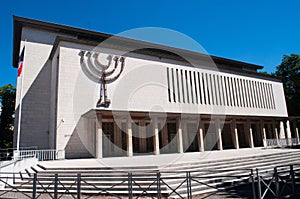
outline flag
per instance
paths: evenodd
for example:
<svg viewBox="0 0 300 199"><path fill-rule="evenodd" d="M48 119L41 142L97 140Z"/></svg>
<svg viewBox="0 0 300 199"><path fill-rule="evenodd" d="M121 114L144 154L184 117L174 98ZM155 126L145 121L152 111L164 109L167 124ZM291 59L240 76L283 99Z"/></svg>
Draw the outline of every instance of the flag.
<svg viewBox="0 0 300 199"><path fill-rule="evenodd" d="M24 54L25 46L24 46L21 53L19 57L18 66L18 77L21 75L22 71L24 56Z"/></svg>

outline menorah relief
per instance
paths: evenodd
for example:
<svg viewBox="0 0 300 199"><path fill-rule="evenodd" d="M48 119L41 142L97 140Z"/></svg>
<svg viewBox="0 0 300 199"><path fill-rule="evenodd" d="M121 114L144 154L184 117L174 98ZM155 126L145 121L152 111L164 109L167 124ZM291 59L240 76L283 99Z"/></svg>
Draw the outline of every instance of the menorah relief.
<svg viewBox="0 0 300 199"><path fill-rule="evenodd" d="M82 68L84 72L89 78L98 83L100 83L100 97L96 105L96 107L105 107L105 108L109 107L109 106L111 102L108 98L107 88L107 84L112 82L119 78L119 77L123 71L125 63L125 58L116 56L108 55L106 59L107 59L107 64L102 64L100 61L100 56L99 58L100 53L92 52L81 51L79 55L81 56L81 62ZM114 61L114 65L112 64Z"/></svg>

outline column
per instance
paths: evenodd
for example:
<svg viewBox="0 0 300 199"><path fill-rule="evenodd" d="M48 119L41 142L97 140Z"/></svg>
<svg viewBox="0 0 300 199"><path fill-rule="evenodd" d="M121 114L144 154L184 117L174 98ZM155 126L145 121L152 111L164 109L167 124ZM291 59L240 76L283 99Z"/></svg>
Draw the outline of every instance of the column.
<svg viewBox="0 0 300 199"><path fill-rule="evenodd" d="M160 153L159 138L159 133L158 124L157 117L155 117L154 120L154 153L155 155L159 155Z"/></svg>
<svg viewBox="0 0 300 199"><path fill-rule="evenodd" d="M297 125L297 120L294 120L293 123L294 130L298 144L299 144L299 133Z"/></svg>
<svg viewBox="0 0 300 199"><path fill-rule="evenodd" d="M279 139L278 130L276 126L276 122L274 119L272 122L272 128L274 129L276 142L277 144L275 145L279 146Z"/></svg>
<svg viewBox="0 0 300 199"><path fill-rule="evenodd" d="M232 124L231 132L233 132L233 142L235 149L239 149L239 143L238 136L238 132L236 124L236 119L233 119L231 124Z"/></svg>
<svg viewBox="0 0 300 199"><path fill-rule="evenodd" d="M267 147L267 143L266 139L267 139L266 135L266 131L265 127L264 122L263 120L260 121L262 133L263 135L262 134L263 138L262 136L263 142L263 144L265 148Z"/></svg>
<svg viewBox="0 0 300 199"><path fill-rule="evenodd" d="M238 149L240 148L239 140L239 136L238 131L236 125L236 121L237 120L233 119L234 123L233 122L234 126L233 124L234 130L234 136L236 145L235 148Z"/></svg>
<svg viewBox="0 0 300 199"><path fill-rule="evenodd" d="M127 128L127 155L128 157L132 157L133 155L133 147L132 132L132 126L131 119L129 118L127 118L127 123L126 121L127 125L126 124Z"/></svg>
<svg viewBox="0 0 300 199"><path fill-rule="evenodd" d="M290 123L288 119L286 122L286 127L287 137L288 139L293 137L291 135Z"/></svg>
<svg viewBox="0 0 300 199"><path fill-rule="evenodd" d="M222 139L222 130L220 126L220 122L218 118L216 119L215 120L216 124L216 128L217 132L216 131L217 135L218 141L217 143L218 147L219 150L223 150Z"/></svg>
<svg viewBox="0 0 300 199"><path fill-rule="evenodd" d="M250 148L254 148L254 146L253 133L250 120L249 119L246 121L246 125L248 130L247 130L249 133L249 144Z"/></svg>
<svg viewBox="0 0 300 199"><path fill-rule="evenodd" d="M289 146L293 145L291 138L292 138L291 134L290 123L288 119L286 122L286 130L287 134L286 132L287 137L287 141Z"/></svg>
<svg viewBox="0 0 300 199"><path fill-rule="evenodd" d="M96 158L98 159L103 157L102 139L103 132L102 129L102 118L101 114L97 114L97 122L96 120L97 124L96 136Z"/></svg>
<svg viewBox="0 0 300 199"><path fill-rule="evenodd" d="M279 139L278 130L276 126L276 122L274 119L272 122L272 127L274 130L275 134L275 138L278 140Z"/></svg>
<svg viewBox="0 0 300 199"><path fill-rule="evenodd" d="M183 149L183 144L182 131L182 127L181 120L179 119L177 119L178 133L177 132L178 140L178 151L179 153L183 153L184 152Z"/></svg>
<svg viewBox="0 0 300 199"><path fill-rule="evenodd" d="M203 137L204 124L201 120L200 118L199 123L198 138L199 151L202 152L204 151L204 137L203 139L204 135Z"/></svg>
<svg viewBox="0 0 300 199"><path fill-rule="evenodd" d="M285 134L284 125L283 121L280 121L280 129L279 138L281 139L285 139Z"/></svg>

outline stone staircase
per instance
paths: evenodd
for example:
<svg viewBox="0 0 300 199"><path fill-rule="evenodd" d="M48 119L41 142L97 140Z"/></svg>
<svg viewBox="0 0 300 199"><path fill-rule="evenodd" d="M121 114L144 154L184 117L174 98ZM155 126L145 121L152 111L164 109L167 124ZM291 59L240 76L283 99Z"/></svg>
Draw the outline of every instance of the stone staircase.
<svg viewBox="0 0 300 199"><path fill-rule="evenodd" d="M201 195L219 190L237 184L248 183L252 180L249 177L251 169L259 169L259 173L267 178L273 171L274 167L283 165L296 164L300 164L300 150L291 150L287 151L283 150L281 152L265 155L256 155L244 157L232 157L220 160L183 162L164 166L152 166L120 167L108 168L110 167L83 167L79 168L53 167L45 167L42 163L30 168L20 173L21 181L16 182L15 186L20 186L19 190L32 192L32 179L35 173L37 177L37 191L42 192L46 190L49 192L53 192L55 184L55 175L57 180L58 192L62 193L66 192L76 194L78 173L80 173L80 180L81 194L120 195L126 196L128 193L128 185L132 186L132 191L135 196L144 195L150 196L157 194L157 172L160 172L161 184L161 195L175 198L186 197L187 189L186 176L189 175L190 182L193 195ZM288 168L283 167L281 171L288 171ZM131 184L128 183L128 179L132 179ZM176 190L170 196L171 190Z"/></svg>

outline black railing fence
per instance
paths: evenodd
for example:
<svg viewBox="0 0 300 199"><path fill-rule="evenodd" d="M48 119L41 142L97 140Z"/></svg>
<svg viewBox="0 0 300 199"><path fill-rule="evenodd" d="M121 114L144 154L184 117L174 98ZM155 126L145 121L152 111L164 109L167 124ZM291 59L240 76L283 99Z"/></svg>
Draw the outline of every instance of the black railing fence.
<svg viewBox="0 0 300 199"><path fill-rule="evenodd" d="M158 198L208 198L212 197L214 198L229 196L248 198L275 198L292 197L296 198L300 196L299 182L300 174L300 165L289 165L285 166L276 167L271 171L261 169L257 170L248 169L242 170L205 170L181 171L172 172L168 171L164 172L153 171L149 172L135 172L129 173L122 171L109 170L105 171L76 173L67 171L59 173L44 172L31 174L27 173L0 173L0 185L3 189L0 192L0 198L12 193L19 194L19 197L26 198L51 198L56 199L64 197L82 199L102 197L117 198Z"/></svg>
<svg viewBox="0 0 300 199"><path fill-rule="evenodd" d="M292 165L286 165L275 167L273 171L268 173L265 171L260 172L257 168L256 172L258 196L259 199L268 198L300 198L300 164L296 164Z"/></svg>

